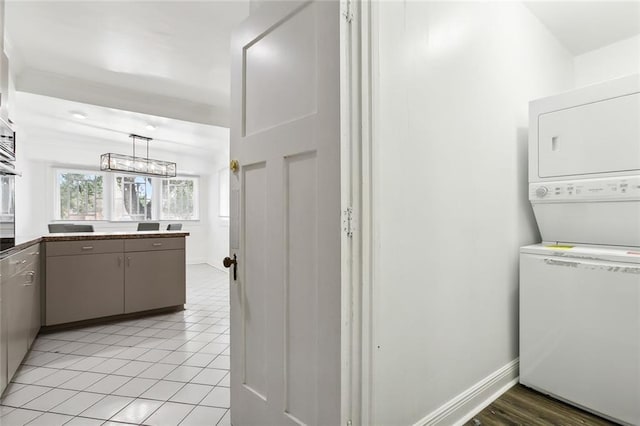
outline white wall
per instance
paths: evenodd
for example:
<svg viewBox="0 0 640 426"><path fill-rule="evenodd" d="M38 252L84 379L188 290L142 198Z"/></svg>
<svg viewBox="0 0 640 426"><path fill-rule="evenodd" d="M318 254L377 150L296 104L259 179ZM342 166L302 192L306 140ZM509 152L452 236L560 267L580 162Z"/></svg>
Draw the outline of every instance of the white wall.
<svg viewBox="0 0 640 426"><path fill-rule="evenodd" d="M375 116L374 164L373 423L381 425L408 425L419 421L518 357L518 248L539 239L527 195L527 152L528 101L573 87L573 58L522 4L506 2L466 3L449 2L379 2L378 75L374 76Z"/></svg>
<svg viewBox="0 0 640 426"><path fill-rule="evenodd" d="M575 74L576 86L579 87L627 75L640 73L640 34L628 39L622 40L607 46L583 54L575 57Z"/></svg>
<svg viewBox="0 0 640 426"><path fill-rule="evenodd" d="M54 218L54 167L80 168L99 170L99 155L106 152L129 152L122 144L110 145L108 141L91 140L77 135L59 133L43 129L27 128L18 127L17 131L19 152L17 166L23 173L22 177L16 179L16 234L20 237L41 235L48 232L47 226ZM187 239L186 253L187 263L204 263L209 261L212 241L222 238L211 234L210 219L210 180L215 171L210 165L216 161L205 151L166 152L158 150L152 150L154 157L176 161L180 173L200 176L200 221L182 221L184 230L192 233ZM137 223L129 223L98 221L93 223L96 231L135 231ZM162 221L161 228L165 229L168 222Z"/></svg>
<svg viewBox="0 0 640 426"><path fill-rule="evenodd" d="M207 263L220 269L227 271L222 265L222 261L225 257L230 255L229 250L229 223L228 218L221 218L219 215L219 200L220 170L225 169L229 167L229 157L219 159L212 165L209 190L209 215L208 219L211 237L209 241Z"/></svg>

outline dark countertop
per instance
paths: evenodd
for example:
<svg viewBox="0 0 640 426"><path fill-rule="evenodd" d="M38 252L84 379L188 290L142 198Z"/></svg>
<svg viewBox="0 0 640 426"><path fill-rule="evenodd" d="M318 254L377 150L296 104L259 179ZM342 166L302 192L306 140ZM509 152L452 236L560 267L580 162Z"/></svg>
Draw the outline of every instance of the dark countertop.
<svg viewBox="0 0 640 426"><path fill-rule="evenodd" d="M179 231L137 231L133 232L97 232L75 233L64 233L46 234L41 236L19 237L16 238L16 246L10 249L0 252L0 259L3 259L31 246L43 242L71 241L94 240L129 239L154 238L164 238L185 237L190 235L189 232Z"/></svg>
<svg viewBox="0 0 640 426"><path fill-rule="evenodd" d="M64 233L46 234L41 237L43 242L70 241L95 240L128 239L155 238L161 238L184 237L188 236L190 232L178 231L137 231L133 232L94 232L72 233Z"/></svg>
<svg viewBox="0 0 640 426"><path fill-rule="evenodd" d="M14 247L4 250L0 252L0 260L1 260L14 254L31 246L39 243L42 241L42 237L28 237L26 238L22 238L20 239L16 238L16 244Z"/></svg>

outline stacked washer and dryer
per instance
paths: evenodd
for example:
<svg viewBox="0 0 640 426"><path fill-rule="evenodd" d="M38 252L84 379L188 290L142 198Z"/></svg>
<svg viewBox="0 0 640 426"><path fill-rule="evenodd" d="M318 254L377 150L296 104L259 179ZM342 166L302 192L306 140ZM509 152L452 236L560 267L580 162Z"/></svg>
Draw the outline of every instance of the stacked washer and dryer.
<svg viewBox="0 0 640 426"><path fill-rule="evenodd" d="M529 176L529 196L544 243L520 248L520 382L524 385L617 422L632 425L640 425L640 75L635 75L530 102Z"/></svg>

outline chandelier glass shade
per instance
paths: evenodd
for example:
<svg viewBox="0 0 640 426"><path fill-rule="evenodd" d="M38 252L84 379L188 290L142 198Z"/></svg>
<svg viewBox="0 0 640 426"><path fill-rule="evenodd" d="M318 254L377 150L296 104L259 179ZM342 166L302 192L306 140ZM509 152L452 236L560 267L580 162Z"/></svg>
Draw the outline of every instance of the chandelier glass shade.
<svg viewBox="0 0 640 426"><path fill-rule="evenodd" d="M100 162L100 169L103 171L126 173L162 177L167 178L176 177L177 173L177 166L175 162L170 162L148 158L148 144L151 138L130 134L133 141L133 156L114 153L106 153L101 155ZM136 156L135 145L137 139L146 141L147 145L146 157Z"/></svg>

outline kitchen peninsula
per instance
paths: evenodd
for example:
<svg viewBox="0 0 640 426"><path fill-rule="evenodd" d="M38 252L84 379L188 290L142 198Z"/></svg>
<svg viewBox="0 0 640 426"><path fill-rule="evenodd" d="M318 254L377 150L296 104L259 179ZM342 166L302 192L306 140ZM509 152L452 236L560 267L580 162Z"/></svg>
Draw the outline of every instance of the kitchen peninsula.
<svg viewBox="0 0 640 426"><path fill-rule="evenodd" d="M25 249L33 253L33 246L40 245L38 252L41 256L43 301L43 318L42 325L49 326L97 318L181 305L185 304L185 238L190 233L178 231L142 231L144 232L76 233L48 234L17 245L13 257ZM31 273L37 271L29 271L29 279L35 280ZM26 263L24 259L19 259L20 264Z"/></svg>
<svg viewBox="0 0 640 426"><path fill-rule="evenodd" d="M30 347L41 327L68 325L82 321L112 318L119 316L167 308L183 308L186 297L185 238L190 233L179 231L142 231L144 232L88 233L71 233L49 234L34 238L17 240L14 248L0 253L1 289L1 313L0 342L8 351L0 353L0 391L6 386Z"/></svg>
<svg viewBox="0 0 640 426"><path fill-rule="evenodd" d="M187 233L166 232L101 233L51 234L43 237L44 251L44 296L43 325L48 326L122 314L126 314L181 305L185 304L185 238Z"/></svg>

